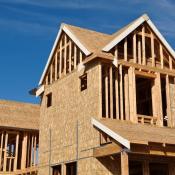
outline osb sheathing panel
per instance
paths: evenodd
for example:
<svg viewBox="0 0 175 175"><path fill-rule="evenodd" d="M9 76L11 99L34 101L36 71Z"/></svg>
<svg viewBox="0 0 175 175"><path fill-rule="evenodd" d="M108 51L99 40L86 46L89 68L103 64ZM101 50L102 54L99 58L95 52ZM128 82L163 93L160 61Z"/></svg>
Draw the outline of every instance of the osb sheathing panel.
<svg viewBox="0 0 175 175"><path fill-rule="evenodd" d="M72 73L61 79L56 81L51 85L46 87L46 88L41 105L41 115L40 122L42 123L40 126L40 148L39 159L40 157L39 175L48 175L49 167L48 169L49 161L49 157L51 157L51 165L67 162L72 160L76 160L77 156L77 118L79 122L78 125L78 140L79 144L78 149L78 159L85 160L90 156L92 161L87 162L89 165L86 165L86 161L84 163L80 164L79 168L83 168L85 165L91 168L87 170L87 174L90 174L91 171L95 171L97 167L92 165L96 158L92 158L93 154L92 148L99 146L99 135L98 131L93 128L90 122L92 116L97 119L101 117L101 91L100 82L101 66L95 63L91 68L87 70L88 88L81 92L80 89L80 79L79 81L80 72L75 71ZM46 95L52 91L53 99L53 105L47 109L46 104ZM51 128L51 156L50 153L50 143L49 128ZM86 172L80 170L79 174L85 174ZM102 166L100 163L99 168L100 172Z"/></svg>
<svg viewBox="0 0 175 175"><path fill-rule="evenodd" d="M39 128L39 121L40 109L39 105L37 105L25 103L16 102L12 101L0 100L0 127L18 128L25 129L31 129L38 130Z"/></svg>

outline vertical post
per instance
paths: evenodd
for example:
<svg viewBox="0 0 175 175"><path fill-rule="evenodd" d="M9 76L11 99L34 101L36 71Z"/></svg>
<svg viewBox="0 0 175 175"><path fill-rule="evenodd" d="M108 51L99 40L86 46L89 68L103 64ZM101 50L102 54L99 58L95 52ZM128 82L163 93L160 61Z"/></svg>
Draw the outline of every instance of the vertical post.
<svg viewBox="0 0 175 175"><path fill-rule="evenodd" d="M141 64L141 42L139 37L138 42L138 63Z"/></svg>
<svg viewBox="0 0 175 175"><path fill-rule="evenodd" d="M127 57L127 38L125 38L124 43L124 59L126 62L128 58Z"/></svg>
<svg viewBox="0 0 175 175"><path fill-rule="evenodd" d="M160 53L161 65L162 70L164 66L163 53L163 48L161 44L160 45Z"/></svg>
<svg viewBox="0 0 175 175"><path fill-rule="evenodd" d="M76 170L78 175L78 167L79 153L79 123L77 119L76 133L77 137L77 151L76 149L77 155L76 154L77 162L77 169Z"/></svg>
<svg viewBox="0 0 175 175"><path fill-rule="evenodd" d="M61 78L62 70L62 39L60 42L60 50L59 51L60 57L59 60L60 58L59 63L59 78Z"/></svg>
<svg viewBox="0 0 175 175"><path fill-rule="evenodd" d="M56 51L55 58L55 80L56 82L58 75L57 77L58 71L57 72L58 61L58 53Z"/></svg>
<svg viewBox="0 0 175 175"><path fill-rule="evenodd" d="M172 127L172 124L171 119L172 121L171 112L171 102L170 97L171 99L170 94L170 88L169 81L169 77L170 76L166 75L166 92L167 106L167 110L168 124L169 127Z"/></svg>
<svg viewBox="0 0 175 175"><path fill-rule="evenodd" d="M109 117L109 107L108 102L109 104L108 95L108 69L109 68L105 67L105 99L106 103L105 101L106 106L105 104L106 108L105 112L106 110L106 117L110 118Z"/></svg>
<svg viewBox="0 0 175 175"><path fill-rule="evenodd" d="M31 149L30 162L30 167L34 166L33 165L33 150L34 152L33 148L34 136L32 135L31 145Z"/></svg>
<svg viewBox="0 0 175 175"><path fill-rule="evenodd" d="M21 165L21 169L25 169L26 167L26 162L27 148L27 134L28 133L24 132L22 144L22 154Z"/></svg>
<svg viewBox="0 0 175 175"><path fill-rule="evenodd" d="M114 52L115 56L116 61L117 61L115 66L118 67L118 46L116 46L115 49L115 54Z"/></svg>
<svg viewBox="0 0 175 175"><path fill-rule="evenodd" d="M137 61L136 50L136 33L134 33L133 36L133 53L134 63L138 62Z"/></svg>
<svg viewBox="0 0 175 175"><path fill-rule="evenodd" d="M123 120L124 118L124 113L123 98L123 72L122 65L119 66L119 71L120 79L119 77L120 83L120 119Z"/></svg>
<svg viewBox="0 0 175 175"><path fill-rule="evenodd" d="M82 63L82 55L83 57L81 50L80 52L80 63Z"/></svg>
<svg viewBox="0 0 175 175"><path fill-rule="evenodd" d="M125 94L124 92L125 102L125 119L128 120L129 120L129 114L130 116L129 111L129 87L128 83L129 81L128 74L129 73L125 72L124 77L124 87L125 91L124 89Z"/></svg>
<svg viewBox="0 0 175 175"><path fill-rule="evenodd" d="M46 80L46 85L48 85L49 84L48 79L48 75L47 73Z"/></svg>
<svg viewBox="0 0 175 175"><path fill-rule="evenodd" d="M76 69L77 63L77 48L75 44L74 46L74 69Z"/></svg>
<svg viewBox="0 0 175 175"><path fill-rule="evenodd" d="M4 132L2 132L1 135L1 141L0 154L0 170L1 172L2 162L2 154L3 150L4 136Z"/></svg>
<svg viewBox="0 0 175 175"><path fill-rule="evenodd" d="M111 64L109 71L110 71L110 118L113 118L113 69Z"/></svg>
<svg viewBox="0 0 175 175"><path fill-rule="evenodd" d="M18 152L19 138L19 134L18 132L16 136L16 140L15 153L14 166L14 171L18 170L17 169L17 164L18 156Z"/></svg>
<svg viewBox="0 0 175 175"><path fill-rule="evenodd" d="M170 55L169 57L169 67L171 71L172 69L172 59Z"/></svg>
<svg viewBox="0 0 175 175"><path fill-rule="evenodd" d="M115 72L115 85L116 99L116 119L119 119L119 109L120 111L119 106L119 89L118 84L119 80L118 73L118 68Z"/></svg>
<svg viewBox="0 0 175 175"><path fill-rule="evenodd" d="M3 171L6 171L7 161L7 151L8 137L8 133L6 132L5 136L5 140L4 153L4 158L3 167Z"/></svg>
<svg viewBox="0 0 175 175"><path fill-rule="evenodd" d="M51 145L52 147L51 142L51 127L49 130L49 175L51 175L51 152L52 150Z"/></svg>
<svg viewBox="0 0 175 175"><path fill-rule="evenodd" d="M143 163L143 175L149 175L149 161L145 160Z"/></svg>
<svg viewBox="0 0 175 175"><path fill-rule="evenodd" d="M142 59L143 62L142 62L144 66L146 64L146 60L145 47L145 26L142 26L142 57L143 61Z"/></svg>
<svg viewBox="0 0 175 175"><path fill-rule="evenodd" d="M67 37L65 33L64 47L64 75L66 75L66 70L67 68L66 69L67 59L67 45L66 47L67 43Z"/></svg>
<svg viewBox="0 0 175 175"><path fill-rule="evenodd" d="M71 68L72 54L72 42L70 40L69 47L69 74L71 72Z"/></svg>
<svg viewBox="0 0 175 175"><path fill-rule="evenodd" d="M36 144L37 140L37 136L35 134L34 139L34 166L36 166L36 155L37 147L36 149L37 142Z"/></svg>
<svg viewBox="0 0 175 175"><path fill-rule="evenodd" d="M151 52L152 62L152 66L155 67L155 56L154 43L154 36L152 32L151 33Z"/></svg>
<svg viewBox="0 0 175 175"><path fill-rule="evenodd" d="M51 63L50 68L50 84L52 84L53 80L53 63Z"/></svg>
<svg viewBox="0 0 175 175"><path fill-rule="evenodd" d="M124 151L122 151L121 154L121 175L129 175L129 164L128 153Z"/></svg>

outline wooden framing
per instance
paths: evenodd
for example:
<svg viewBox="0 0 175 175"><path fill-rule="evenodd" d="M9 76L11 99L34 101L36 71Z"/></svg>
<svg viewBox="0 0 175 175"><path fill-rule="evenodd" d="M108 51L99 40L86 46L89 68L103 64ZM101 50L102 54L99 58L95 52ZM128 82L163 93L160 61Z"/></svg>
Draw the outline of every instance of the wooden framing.
<svg viewBox="0 0 175 175"><path fill-rule="evenodd" d="M128 153L124 151L122 151L121 154L121 175L129 175L129 164Z"/></svg>

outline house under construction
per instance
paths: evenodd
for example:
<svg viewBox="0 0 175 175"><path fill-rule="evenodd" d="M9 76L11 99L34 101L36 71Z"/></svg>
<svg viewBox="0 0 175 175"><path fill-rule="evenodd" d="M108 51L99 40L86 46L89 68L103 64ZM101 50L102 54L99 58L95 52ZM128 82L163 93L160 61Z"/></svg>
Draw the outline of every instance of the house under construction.
<svg viewBox="0 0 175 175"><path fill-rule="evenodd" d="M62 24L59 31L42 75L37 89L32 92L41 99L40 107L27 105L21 108L23 117L28 116L23 125L19 116L19 123L7 123L11 120L4 121L8 126L2 124L0 163L1 171L5 172L12 171L12 174L20 174L56 175L175 175L175 52L162 35L147 15L143 15L112 35L97 32L65 24ZM5 108L10 120L13 114L8 111L12 109ZM10 133L16 133L11 140ZM38 139L39 141L39 159L38 156ZM18 106L11 111L19 110ZM40 120L38 112L40 109Z"/></svg>

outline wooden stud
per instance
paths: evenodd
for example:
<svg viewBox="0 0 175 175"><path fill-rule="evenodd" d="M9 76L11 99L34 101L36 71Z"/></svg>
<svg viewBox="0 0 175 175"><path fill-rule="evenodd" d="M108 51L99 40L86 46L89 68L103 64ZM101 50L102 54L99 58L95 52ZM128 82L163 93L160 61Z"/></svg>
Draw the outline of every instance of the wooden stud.
<svg viewBox="0 0 175 175"><path fill-rule="evenodd" d="M55 58L55 81L56 81L58 76L57 75L58 71L57 70L58 58L58 53L56 51Z"/></svg>
<svg viewBox="0 0 175 175"><path fill-rule="evenodd" d="M128 58L127 57L127 38L125 38L124 43L124 59L126 62Z"/></svg>
<svg viewBox="0 0 175 175"><path fill-rule="evenodd" d="M69 74L71 71L71 65L72 59L71 61L72 57L72 42L70 40L69 47Z"/></svg>
<svg viewBox="0 0 175 175"><path fill-rule="evenodd" d="M124 151L122 151L121 154L121 175L129 175L129 164L128 153Z"/></svg>
<svg viewBox="0 0 175 175"><path fill-rule="evenodd" d="M34 136L32 135L31 145L31 149L30 162L30 167L34 166L33 165L33 148Z"/></svg>
<svg viewBox="0 0 175 175"><path fill-rule="evenodd" d="M120 79L119 77L120 83L120 119L123 120L124 118L124 113L123 98L123 78L122 65L119 66L119 71Z"/></svg>
<svg viewBox="0 0 175 175"><path fill-rule="evenodd" d="M80 63L82 63L83 59L82 61L83 57L81 50L80 53Z"/></svg>
<svg viewBox="0 0 175 175"><path fill-rule="evenodd" d="M134 63L137 63L137 59L136 48L136 33L134 33L133 36L133 53Z"/></svg>
<svg viewBox="0 0 175 175"><path fill-rule="evenodd" d="M109 72L110 78L110 118L113 118L113 69L111 64L109 71L110 73Z"/></svg>
<svg viewBox="0 0 175 175"><path fill-rule="evenodd" d="M143 160L143 175L149 175L150 174L149 171L150 173L149 168L149 161L145 160L144 162Z"/></svg>
<svg viewBox="0 0 175 175"><path fill-rule="evenodd" d="M155 67L155 56L154 43L154 36L152 32L151 33L151 52L152 62L152 66Z"/></svg>
<svg viewBox="0 0 175 175"><path fill-rule="evenodd" d="M0 168L1 170L2 162L2 154L3 150L4 136L4 132L2 132L1 135L1 141L0 154Z"/></svg>
<svg viewBox="0 0 175 175"><path fill-rule="evenodd" d="M160 45L160 54L161 66L162 70L164 66L163 53L163 48L161 44Z"/></svg>
<svg viewBox="0 0 175 175"><path fill-rule="evenodd" d="M37 149L36 145L37 145L36 141L37 141L36 135L35 134L34 141L34 166L36 166L36 153Z"/></svg>
<svg viewBox="0 0 175 175"><path fill-rule="evenodd" d="M146 60L145 47L145 26L142 26L142 57L143 61L142 59L142 64L145 65L146 64Z"/></svg>
<svg viewBox="0 0 175 175"><path fill-rule="evenodd" d="M109 118L109 107L108 103L109 105L108 96L108 69L106 66L105 75L106 73L105 78L105 102L106 100L105 105L106 103L105 107L106 105L106 117Z"/></svg>
<svg viewBox="0 0 175 175"><path fill-rule="evenodd" d="M125 94L124 92L125 104L125 119L128 120L129 120L129 114L130 116L129 112L130 114L129 109L129 86L128 82L129 82L128 74L129 73L125 72L124 77L124 87L125 91L124 89Z"/></svg>
<svg viewBox="0 0 175 175"><path fill-rule="evenodd" d="M171 99L170 94L170 90L169 77L170 76L166 75L166 93L167 105L167 109L165 110L167 110L168 124L169 127L172 127L172 123L171 108L171 102L170 97Z"/></svg>
<svg viewBox="0 0 175 175"><path fill-rule="evenodd" d="M67 40L67 36L65 34L65 39L64 46L65 44L64 51L64 75L66 75L66 71L67 67L66 69L67 59L67 46L66 48Z"/></svg>
<svg viewBox="0 0 175 175"><path fill-rule="evenodd" d="M74 69L76 69L77 63L77 48L75 44L74 46Z"/></svg>
<svg viewBox="0 0 175 175"><path fill-rule="evenodd" d="M141 64L141 42L139 38L138 41L138 63Z"/></svg>
<svg viewBox="0 0 175 175"><path fill-rule="evenodd" d="M17 169L18 153L19 139L19 132L16 136L16 140L15 153L14 166L14 171L18 170Z"/></svg>
<svg viewBox="0 0 175 175"><path fill-rule="evenodd" d="M5 136L5 140L4 153L4 158L3 167L3 171L6 171L7 159L7 151L8 137L8 133L6 132Z"/></svg>
<svg viewBox="0 0 175 175"><path fill-rule="evenodd" d="M60 42L60 49L59 54L60 54L59 67L59 78L61 78L62 72L62 58L63 60L62 55L62 39Z"/></svg>
<svg viewBox="0 0 175 175"><path fill-rule="evenodd" d="M22 150L21 163L21 169L25 169L26 167L26 162L27 148L27 136L28 138L26 131L23 136L22 146Z"/></svg>
<svg viewBox="0 0 175 175"><path fill-rule="evenodd" d="M52 76L53 74L53 62L50 66L50 83L51 85L53 81L52 77L54 76Z"/></svg>
<svg viewBox="0 0 175 175"><path fill-rule="evenodd" d="M169 67L171 71L172 69L172 59L170 55L169 57Z"/></svg>
<svg viewBox="0 0 175 175"><path fill-rule="evenodd" d="M115 72L115 85L116 99L116 119L119 119L119 109L120 111L119 106L119 89L118 84L119 80L118 73L118 68Z"/></svg>

